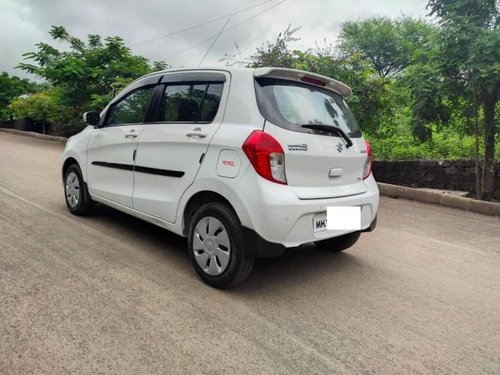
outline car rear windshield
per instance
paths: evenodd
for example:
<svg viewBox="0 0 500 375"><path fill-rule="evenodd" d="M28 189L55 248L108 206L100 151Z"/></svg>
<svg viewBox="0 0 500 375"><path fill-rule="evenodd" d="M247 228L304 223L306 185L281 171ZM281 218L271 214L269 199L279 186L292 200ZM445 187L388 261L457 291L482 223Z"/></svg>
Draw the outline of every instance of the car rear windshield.
<svg viewBox="0 0 500 375"><path fill-rule="evenodd" d="M299 82L269 78L257 78L255 83L258 105L260 110L265 119L278 126L294 131L309 133L317 133L317 130L305 127L302 125L328 125L340 128L350 137L361 137L361 131L353 114L346 104L341 95L328 90Z"/></svg>

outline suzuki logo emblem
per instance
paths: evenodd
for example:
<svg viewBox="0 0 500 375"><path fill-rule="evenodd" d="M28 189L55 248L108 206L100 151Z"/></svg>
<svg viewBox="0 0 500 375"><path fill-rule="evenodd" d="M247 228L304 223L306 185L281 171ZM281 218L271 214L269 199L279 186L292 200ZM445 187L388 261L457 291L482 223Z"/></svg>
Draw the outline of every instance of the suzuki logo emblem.
<svg viewBox="0 0 500 375"><path fill-rule="evenodd" d="M336 146L337 150L339 153L343 151L343 144L339 142Z"/></svg>

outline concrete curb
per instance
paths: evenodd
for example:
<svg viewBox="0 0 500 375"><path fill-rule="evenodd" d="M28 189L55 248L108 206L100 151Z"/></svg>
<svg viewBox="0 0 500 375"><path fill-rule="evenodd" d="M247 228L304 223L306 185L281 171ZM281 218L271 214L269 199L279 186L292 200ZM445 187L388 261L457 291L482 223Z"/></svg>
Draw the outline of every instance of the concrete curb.
<svg viewBox="0 0 500 375"><path fill-rule="evenodd" d="M386 196L393 198L399 198L426 203L435 204L447 207L494 216L500 216L500 203L481 201L469 198L462 197L444 193L425 190L384 183L378 183L380 194Z"/></svg>
<svg viewBox="0 0 500 375"><path fill-rule="evenodd" d="M56 142L66 143L67 139L68 138L57 136L47 135L34 132L24 131L13 129L0 128L0 131L21 135L35 137L37 138L46 140Z"/></svg>

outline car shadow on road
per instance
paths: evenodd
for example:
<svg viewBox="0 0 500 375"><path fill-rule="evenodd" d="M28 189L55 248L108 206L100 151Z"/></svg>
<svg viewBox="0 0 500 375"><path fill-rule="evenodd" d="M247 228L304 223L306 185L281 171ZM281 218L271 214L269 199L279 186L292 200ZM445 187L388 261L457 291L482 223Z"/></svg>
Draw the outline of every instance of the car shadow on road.
<svg viewBox="0 0 500 375"><path fill-rule="evenodd" d="M254 293L266 291L277 291L282 288L289 290L295 286L300 287L313 281L320 287L330 287L341 284L347 279L355 282L356 275L362 277L370 273L370 267L362 261L359 256L355 255L349 251L338 253L321 250L312 244L290 249L280 257L268 259L256 259L254 268L247 281L231 290L237 293L250 295ZM174 262L195 277L187 250L187 240L164 229L111 208L97 204L90 218L93 226L104 228L113 235L119 236L123 240L136 247L136 251L151 252L166 260L165 267L170 262ZM363 245L357 244L350 250L354 250Z"/></svg>
<svg viewBox="0 0 500 375"><path fill-rule="evenodd" d="M349 252L335 253L319 249L313 244L287 250L285 254L277 258L265 259L257 259L251 274L245 283L236 288L237 292L250 295L266 291L275 292L282 290L292 291L294 289L301 289L314 283L315 287L326 290L344 285L347 281L357 283L359 279L370 273L370 267L355 255Z"/></svg>
<svg viewBox="0 0 500 375"><path fill-rule="evenodd" d="M118 237L122 240L134 245L137 244L137 251L150 251L163 254L168 255L170 259L174 258L186 264L186 268L190 266L187 250L187 239L177 235L165 229L106 206L97 203L89 217L88 223L101 229L106 229L109 234Z"/></svg>

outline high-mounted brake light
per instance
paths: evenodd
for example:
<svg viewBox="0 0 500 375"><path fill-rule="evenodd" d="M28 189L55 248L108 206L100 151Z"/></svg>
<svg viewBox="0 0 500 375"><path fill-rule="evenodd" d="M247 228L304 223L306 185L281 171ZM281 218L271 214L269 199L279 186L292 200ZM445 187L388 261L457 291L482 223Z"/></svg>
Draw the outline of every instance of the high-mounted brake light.
<svg viewBox="0 0 500 375"><path fill-rule="evenodd" d="M303 76L301 79L301 81L319 86L324 87L326 86L326 82L309 76Z"/></svg>
<svg viewBox="0 0 500 375"><path fill-rule="evenodd" d="M369 177L373 169L373 159L371 147L369 143L370 142L365 141L366 148L367 158L365 162L363 173L363 179L365 179Z"/></svg>
<svg viewBox="0 0 500 375"><path fill-rule="evenodd" d="M284 152L277 140L267 133L257 130L252 132L242 146L243 150L257 173L264 178L270 181L281 184L287 184L285 173L285 163Z"/></svg>

